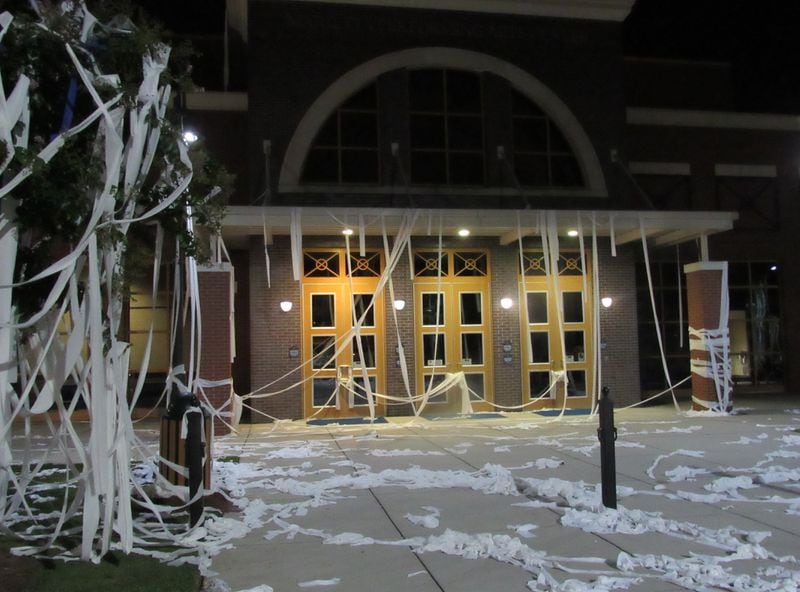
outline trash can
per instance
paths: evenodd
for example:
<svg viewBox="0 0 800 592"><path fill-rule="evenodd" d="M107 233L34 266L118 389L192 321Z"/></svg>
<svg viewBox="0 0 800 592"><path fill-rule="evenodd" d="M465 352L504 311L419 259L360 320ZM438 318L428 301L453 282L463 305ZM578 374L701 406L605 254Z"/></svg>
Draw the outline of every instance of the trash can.
<svg viewBox="0 0 800 592"><path fill-rule="evenodd" d="M200 406L196 396L190 393L181 393L174 397L166 412L161 418L160 435L160 457L172 463L188 469L189 463L187 456L187 439L181 439L181 433L183 418L189 408L201 408L203 413L204 441L203 489L211 489L211 471L212 459L211 455L212 421L209 412ZM189 483L188 478L172 468L162 461L159 465L159 473L174 485L187 487Z"/></svg>

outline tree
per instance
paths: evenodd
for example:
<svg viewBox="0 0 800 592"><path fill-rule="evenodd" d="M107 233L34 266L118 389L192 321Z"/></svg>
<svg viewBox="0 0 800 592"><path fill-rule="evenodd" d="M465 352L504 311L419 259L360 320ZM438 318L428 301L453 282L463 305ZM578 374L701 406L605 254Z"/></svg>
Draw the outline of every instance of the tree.
<svg viewBox="0 0 800 592"><path fill-rule="evenodd" d="M0 523L26 506L26 488L36 467L23 457L22 469L16 468L9 441L17 419L57 408L61 425L53 427L53 436L76 448L77 458L66 461L70 476L78 485L75 498L64 497L67 517L81 517L81 557L98 561L114 543L129 553L133 544L131 459L139 453L127 396L128 344L119 338L126 272L133 268L130 258L141 259L142 245L149 245L150 260L160 260L165 233L175 237L175 248L190 258L202 253L202 245L194 230L197 225L218 232L230 181L222 168L199 148L188 146L181 137L180 121L172 106L172 97L188 84L188 51L173 51L160 41L160 30L147 20L136 22L117 12L120 3L96 2L90 8L83 2L46 3L34 0L0 16L0 206L0 258L0 445ZM71 412L77 399L84 400L90 414L91 436L85 441L70 426ZM30 547L29 553L52 547L63 522L57 522L55 535ZM61 387L69 379L76 386L72 406L61 398ZM66 317L66 340L58 337Z"/></svg>

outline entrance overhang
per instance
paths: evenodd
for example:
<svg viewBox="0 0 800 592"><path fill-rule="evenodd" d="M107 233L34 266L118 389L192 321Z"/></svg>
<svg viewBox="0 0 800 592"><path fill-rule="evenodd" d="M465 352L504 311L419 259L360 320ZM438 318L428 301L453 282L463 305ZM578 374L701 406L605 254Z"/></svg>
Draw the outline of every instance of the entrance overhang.
<svg viewBox="0 0 800 592"><path fill-rule="evenodd" d="M566 235L570 230L582 229L585 236L591 236L593 224L598 237L612 237L616 246L640 240L643 234L649 242L657 246L667 246L695 240L732 229L738 214L731 212L690 211L526 210L491 209L419 209L412 232L414 236L438 235L440 224L443 236L455 235L462 228L468 229L472 237L495 237L502 246L518 241L519 236L538 236L544 228L545 214L554 214L560 234ZM347 226L357 232L363 224L365 236L381 236L384 227L389 235L393 235L415 210L407 208L346 208L263 206L229 206L223 222L223 237L229 245L235 248L250 236L267 234L269 240L276 235L290 235L293 217L299 212L302 234L308 236L340 235Z"/></svg>

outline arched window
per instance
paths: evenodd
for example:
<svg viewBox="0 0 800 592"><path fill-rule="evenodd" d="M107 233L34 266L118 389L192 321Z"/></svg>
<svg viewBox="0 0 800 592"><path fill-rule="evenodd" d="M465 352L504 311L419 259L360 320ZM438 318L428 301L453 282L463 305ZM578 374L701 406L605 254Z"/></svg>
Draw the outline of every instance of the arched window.
<svg viewBox="0 0 800 592"><path fill-rule="evenodd" d="M295 190L368 193L406 185L414 194L446 192L452 187L456 193L516 187L523 192L562 190L567 192L604 189L599 165L588 141L577 123L549 91L538 89L541 96L535 100L523 74L508 78L461 67L417 68L410 64L405 67L387 70L352 94L331 111L319 112L316 103L312 111L321 115L311 142L307 146ZM302 158L302 150L293 153Z"/></svg>
<svg viewBox="0 0 800 592"><path fill-rule="evenodd" d="M378 148L379 144L377 86L373 83L353 95L332 114L318 132L307 155L303 169L302 178L303 182L313 184L376 184L380 182Z"/></svg>

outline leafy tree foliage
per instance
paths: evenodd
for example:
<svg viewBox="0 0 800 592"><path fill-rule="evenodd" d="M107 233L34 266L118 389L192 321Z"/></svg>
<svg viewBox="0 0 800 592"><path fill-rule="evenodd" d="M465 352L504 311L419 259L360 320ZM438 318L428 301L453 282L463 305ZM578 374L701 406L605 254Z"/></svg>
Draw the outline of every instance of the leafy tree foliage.
<svg viewBox="0 0 800 592"><path fill-rule="evenodd" d="M5 174L8 179L25 167L32 166L33 175L13 190L20 241L16 270L16 281L32 277L73 245L81 236L97 195L104 183L104 155L93 132L71 136L65 145L47 164L35 157L55 136L83 120L97 108L66 52L66 43L74 48L78 59L87 70L119 76L117 80L95 79L95 88L105 102L122 93L121 104L134 108L143 78L142 58L163 51L164 29L126 0L98 0L87 2L31 2L12 0L3 7L15 17L0 46L0 61L5 89L12 89L22 74L31 79L29 148L17 151ZM233 180L199 142L189 147L194 179L185 193L155 219L179 242L186 254L205 257L199 240L186 226L187 207L191 209L195 223L217 232ZM148 210L165 198L186 170L179 157L177 142L182 134L180 114L176 108L169 108L161 125L161 134L154 164L147 176L131 187L132 195L124 195L122 186L115 188L118 205L133 199L139 213ZM123 243L129 260L121 266L132 274L143 267L152 238L152 225L133 225L125 235L115 230L104 230L100 240ZM182 91L191 90L191 48L184 44L171 50L169 62L159 82L173 86L173 106ZM37 310L49 288L44 281L14 290L16 303L22 315ZM99 21L87 40L81 38L84 5ZM130 122L124 121L123 140L130 135ZM0 140L0 159L8 149ZM164 174L171 175L173 183L165 182Z"/></svg>

